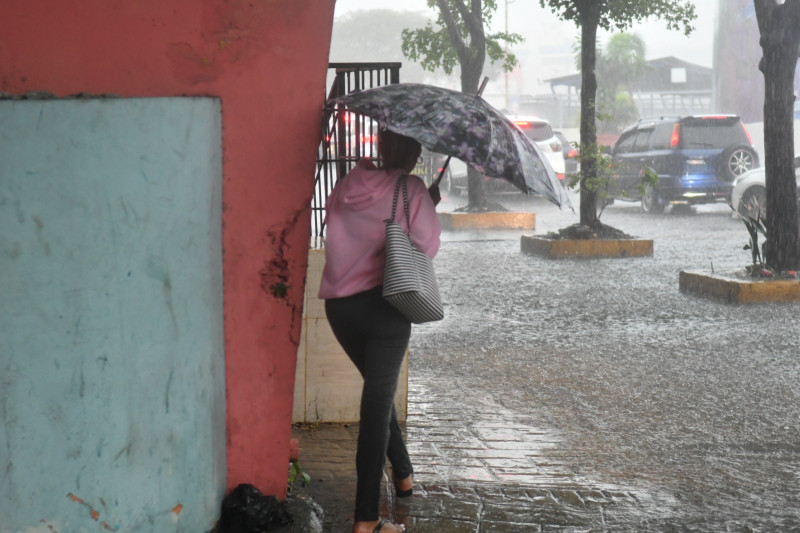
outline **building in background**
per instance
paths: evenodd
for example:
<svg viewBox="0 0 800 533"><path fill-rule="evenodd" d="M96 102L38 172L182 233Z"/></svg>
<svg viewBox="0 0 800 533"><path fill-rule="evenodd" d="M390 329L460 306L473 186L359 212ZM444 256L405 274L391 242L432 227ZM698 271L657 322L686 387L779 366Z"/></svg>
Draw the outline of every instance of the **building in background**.
<svg viewBox="0 0 800 533"><path fill-rule="evenodd" d="M763 76L758 67L762 54L759 42L760 38L753 0L718 0L718 16L715 35L714 68L715 107L717 112L739 114L746 123L763 121L764 84Z"/></svg>
<svg viewBox="0 0 800 533"><path fill-rule="evenodd" d="M713 111L713 94L712 69L690 63L670 56L647 61L648 70L630 85L629 90L640 116L700 114ZM529 98L521 103L524 112L541 116L560 126L577 125L579 119L581 74L577 73L572 75L549 79L552 95Z"/></svg>

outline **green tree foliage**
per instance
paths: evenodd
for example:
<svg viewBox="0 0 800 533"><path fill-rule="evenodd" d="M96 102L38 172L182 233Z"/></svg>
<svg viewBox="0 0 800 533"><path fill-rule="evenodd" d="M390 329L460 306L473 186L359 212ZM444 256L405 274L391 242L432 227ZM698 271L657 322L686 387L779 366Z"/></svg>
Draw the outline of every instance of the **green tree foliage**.
<svg viewBox="0 0 800 533"><path fill-rule="evenodd" d="M767 203L765 228L768 238L764 245L764 257L767 267L777 272L800 269L800 230L798 226L798 211L794 169L793 80L800 50L800 0L787 0L780 2L773 0L755 0L754 4L760 33L763 56L759 64L765 80L764 121L765 166Z"/></svg>
<svg viewBox="0 0 800 533"><path fill-rule="evenodd" d="M632 83L647 70L648 66L645 59L646 53L646 46L642 38L635 34L627 33L617 33L611 37L603 52L598 54L597 63L598 86L597 97L597 107L599 112L609 115L610 119L606 121L601 121L598 126L604 133L619 133L621 128L637 119L639 115L629 88Z"/></svg>
<svg viewBox="0 0 800 533"><path fill-rule="evenodd" d="M581 75L582 73L580 136L581 153L580 206L580 223L600 232L601 226L597 212L597 195L596 186L598 171L598 159L596 151L591 148L597 146L597 33L597 29L626 31L634 22L639 22L651 17L661 18L669 29L680 30L687 35L692 31L691 22L696 17L694 5L690 0L540 0L540 5L551 9L563 20L574 22L581 32Z"/></svg>
<svg viewBox="0 0 800 533"><path fill-rule="evenodd" d="M428 6L437 12L436 22L430 22L423 28L402 30L402 49L405 56L414 61L418 61L425 69L432 71L439 67L450 75L456 66L460 67L461 91L468 93L477 93L487 56L491 63L500 63L508 72L518 64L515 55L505 50L504 44L513 45L523 41L519 34L502 32L487 34L485 30L497 8L497 0L428 0ZM470 167L468 173L468 211L488 210L488 203L483 183L483 177Z"/></svg>
<svg viewBox="0 0 800 533"><path fill-rule="evenodd" d="M435 22L430 22L423 28L409 28L402 31L402 50L405 56L420 63L422 67L430 71L440 68L450 75L456 66L460 67L462 92L477 92L486 57L493 63L501 63L505 71L510 71L518 64L514 53L506 52L503 43L513 45L523 41L520 34L501 32L486 35L485 27L489 25L497 7L497 0L428 0L428 5L437 11L437 18Z"/></svg>
<svg viewBox="0 0 800 533"><path fill-rule="evenodd" d="M642 38L635 34L623 32L614 34L607 43L604 50L597 46L596 51L596 67L598 84L596 99L597 113L603 115L603 119L598 121L598 127L602 133L619 133L621 128L637 119L639 115L628 86L649 69L646 60L646 46ZM579 38L574 47L576 68L581 71L581 44Z"/></svg>

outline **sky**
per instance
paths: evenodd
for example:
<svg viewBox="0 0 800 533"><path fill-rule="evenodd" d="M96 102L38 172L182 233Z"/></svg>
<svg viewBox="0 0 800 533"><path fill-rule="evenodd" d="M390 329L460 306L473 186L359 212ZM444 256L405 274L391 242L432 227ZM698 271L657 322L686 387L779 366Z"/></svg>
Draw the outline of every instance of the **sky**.
<svg viewBox="0 0 800 533"><path fill-rule="evenodd" d="M543 80L575 73L572 47L579 35L578 30L574 24L559 20L550 10L540 7L537 0L498 0L499 7L492 22L492 31L505 31L506 18L505 9L508 9L508 31L521 34L526 40L523 44L515 46L513 50L521 61L519 71L509 76L513 91L523 94L544 94L549 92L549 85ZM698 17L693 24L695 29L688 38L682 32L666 30L663 21L654 20L636 25L629 30L643 37L647 46L647 59L652 59L671 56L706 67L712 67L717 0L694 0ZM434 11L427 7L426 0L336 0L335 17L359 10L374 9L386 9L416 11L434 16ZM486 93L504 91L504 82L491 80ZM598 38L600 45L605 44L611 34L600 32Z"/></svg>

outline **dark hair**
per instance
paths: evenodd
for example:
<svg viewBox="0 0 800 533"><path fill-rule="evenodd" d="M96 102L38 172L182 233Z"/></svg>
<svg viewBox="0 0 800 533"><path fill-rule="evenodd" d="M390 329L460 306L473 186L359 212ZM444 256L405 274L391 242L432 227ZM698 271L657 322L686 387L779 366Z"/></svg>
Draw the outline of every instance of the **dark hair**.
<svg viewBox="0 0 800 533"><path fill-rule="evenodd" d="M385 128L381 128L378 133L379 151L382 157L382 167L388 169L400 168L404 169L415 164L421 153L421 147L420 143L409 137L394 132Z"/></svg>

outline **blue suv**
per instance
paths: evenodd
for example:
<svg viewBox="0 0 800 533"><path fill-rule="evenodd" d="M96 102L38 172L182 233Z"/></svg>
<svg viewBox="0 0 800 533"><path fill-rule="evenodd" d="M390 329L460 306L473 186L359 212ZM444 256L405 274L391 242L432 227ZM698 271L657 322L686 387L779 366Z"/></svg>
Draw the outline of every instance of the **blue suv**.
<svg viewBox="0 0 800 533"><path fill-rule="evenodd" d="M740 118L735 115L696 115L692 116L664 117L642 119L625 129L613 147L609 193L612 198L625 199L641 199L642 209L647 212L660 212L669 204L699 204L730 200L732 181L745 172L759 166L757 154ZM644 183L646 167L659 176L655 187ZM645 184L644 191L640 192L640 184Z"/></svg>

